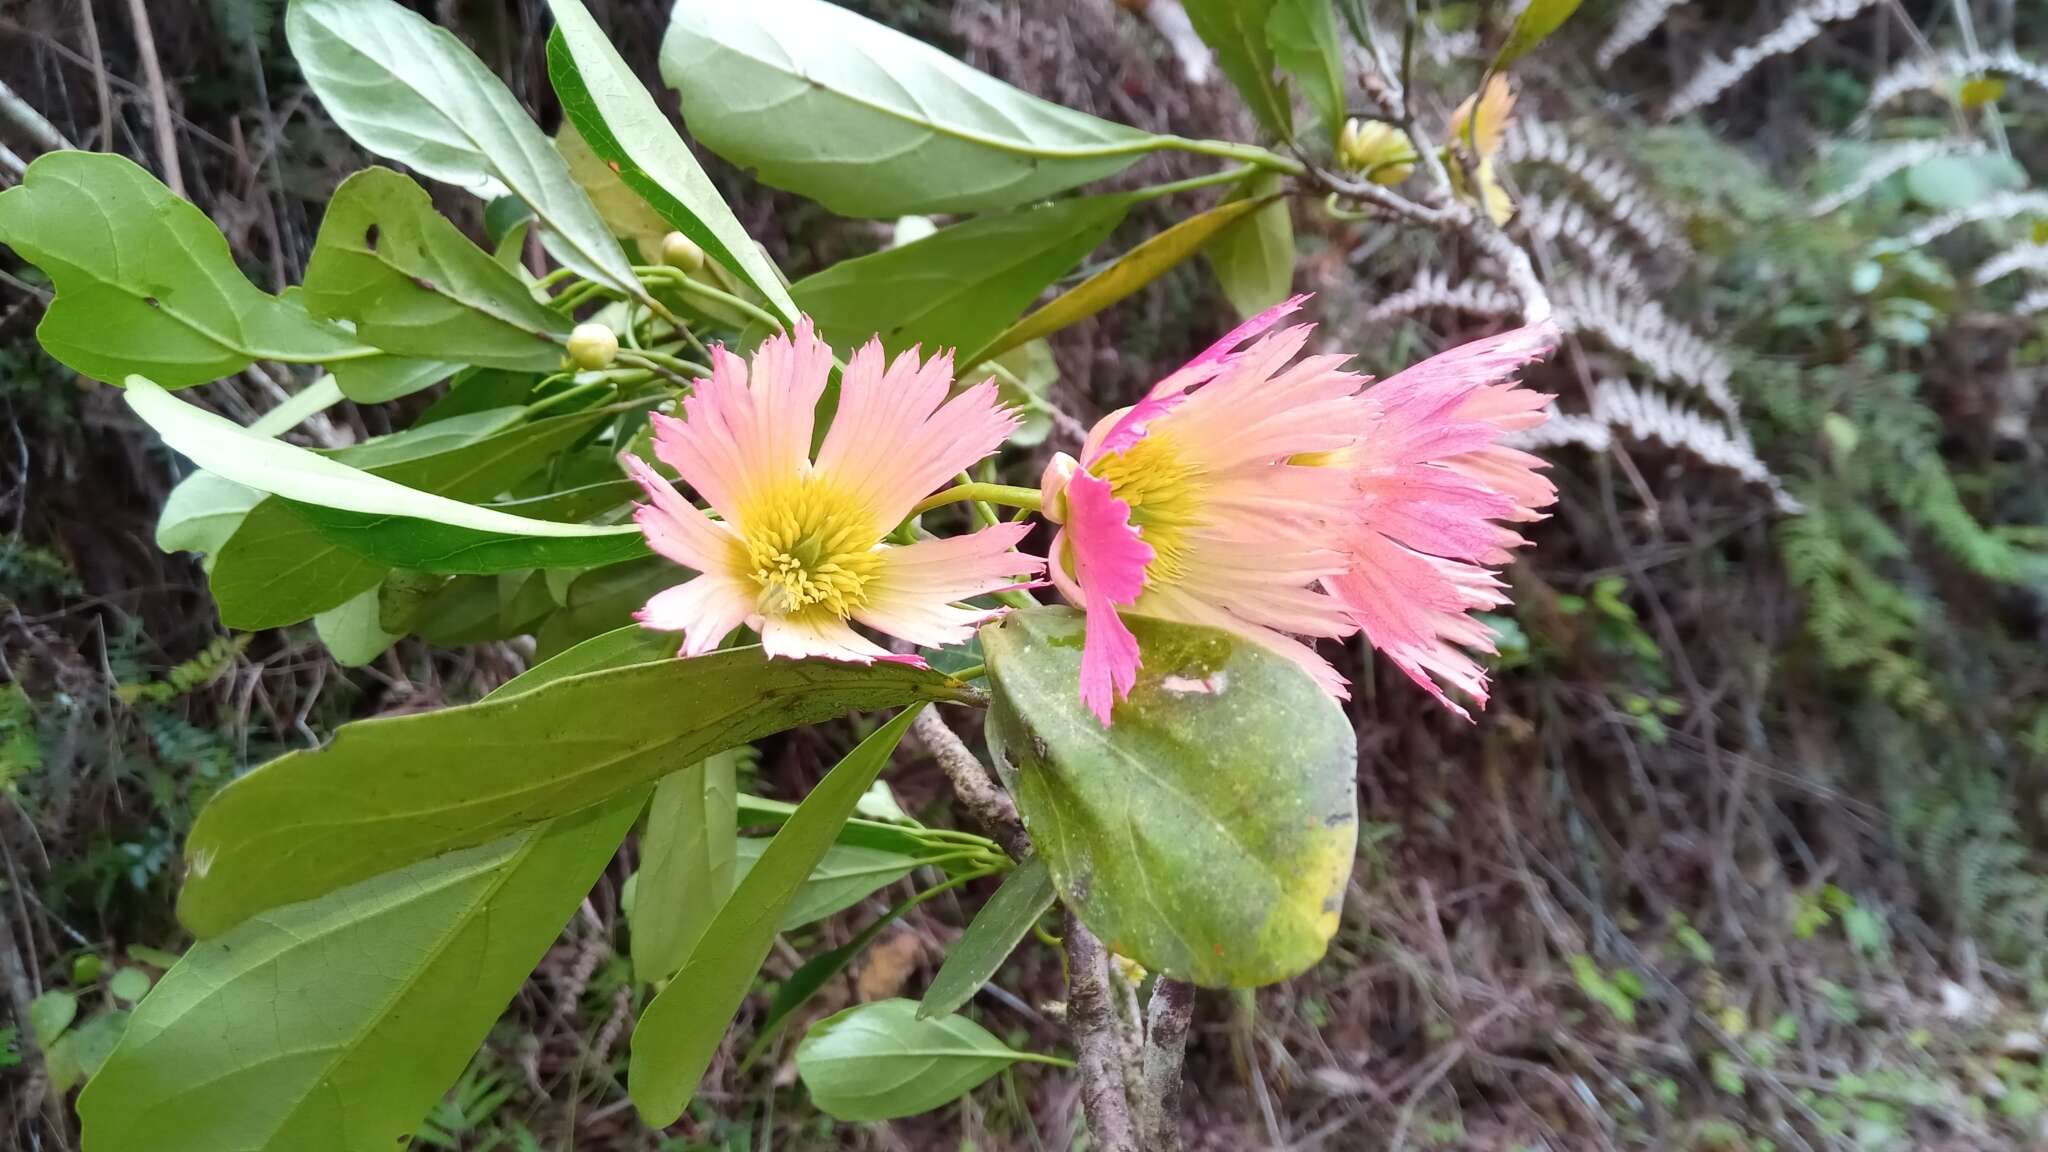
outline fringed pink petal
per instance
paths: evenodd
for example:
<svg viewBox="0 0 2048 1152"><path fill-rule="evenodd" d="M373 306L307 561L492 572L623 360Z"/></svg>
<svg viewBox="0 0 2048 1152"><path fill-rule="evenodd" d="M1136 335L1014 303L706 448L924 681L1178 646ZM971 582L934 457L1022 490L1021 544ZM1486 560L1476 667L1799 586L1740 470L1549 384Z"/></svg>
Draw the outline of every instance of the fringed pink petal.
<svg viewBox="0 0 2048 1152"><path fill-rule="evenodd" d="M1190 588L1159 588L1148 591L1140 606L1148 613L1167 619L1218 628L1239 636L1297 664L1328 694L1339 700L1349 699L1348 681L1310 646L1287 632L1248 621L1244 617L1222 610Z"/></svg>
<svg viewBox="0 0 2048 1152"><path fill-rule="evenodd" d="M683 418L654 415L655 453L727 520L738 523L751 499L764 487L798 474L807 465L816 406L832 370L831 349L816 337L809 319L800 319L791 335L770 337L756 351L751 369L721 345L712 347L712 377L699 381L683 403Z"/></svg>
<svg viewBox="0 0 2048 1152"><path fill-rule="evenodd" d="M1212 379L1225 370L1239 347L1268 330L1283 318L1298 310L1310 296L1296 295L1242 323L1155 386L1139 404L1103 422L1097 429L1106 429L1098 440L1092 434L1081 458L1084 465L1109 454L1126 450L1141 439L1151 424L1178 406L1186 397L1189 390Z"/></svg>
<svg viewBox="0 0 2048 1152"><path fill-rule="evenodd" d="M916 348L903 352L885 366L880 341L871 341L856 352L842 376L839 408L818 456L817 470L869 509L881 532L894 527L918 502L997 449L1017 427L1018 416L1002 407L994 381L980 383L947 400L953 382L951 353L941 353L921 362Z"/></svg>
<svg viewBox="0 0 2048 1152"><path fill-rule="evenodd" d="M735 629L745 622L755 607L752 591L739 581L717 575L702 575L657 593L634 616L644 627L664 631L682 631L686 636L679 655L690 657L712 651Z"/></svg>
<svg viewBox="0 0 2048 1152"><path fill-rule="evenodd" d="M1501 564L1510 559L1509 550L1521 544L1520 535L1492 521L1518 518L1519 508L1513 498L1456 471L1431 465L1410 465L1360 472L1354 477L1358 521L1375 531L1419 552L1476 563Z"/></svg>
<svg viewBox="0 0 2048 1152"><path fill-rule="evenodd" d="M1136 639L1118 616L1118 607L1134 603L1145 589L1145 571L1155 555L1130 522L1130 506L1113 495L1109 484L1084 471L1076 471L1066 485L1067 520L1061 535L1071 552L1074 582L1082 594L1082 605L1087 618L1080 684L1083 701L1106 728L1115 702L1127 696L1135 684L1141 658Z"/></svg>
<svg viewBox="0 0 2048 1152"><path fill-rule="evenodd" d="M956 606L958 601L1017 586L1018 580L1041 572L1045 561L1013 550L1031 528L1027 523L1010 522L996 525L964 536L923 540L907 546L887 548L881 552L882 565L870 585L868 599L855 616L863 625L920 646L936 648L968 641L976 626L1002 612L993 610Z"/></svg>
<svg viewBox="0 0 2048 1152"><path fill-rule="evenodd" d="M758 623L764 653L769 657L798 659L817 657L862 664L891 659L892 653L857 633L845 621L815 613L806 615L770 617Z"/></svg>
<svg viewBox="0 0 2048 1152"><path fill-rule="evenodd" d="M1438 681L1462 691L1484 708L1487 698L1486 671L1465 649L1488 653L1495 651L1491 632L1467 614L1505 604L1496 575L1483 568L1417 553L1373 533L1355 542L1353 566L1328 582L1333 593L1348 606L1371 644L1448 709L1469 721L1470 714L1446 695Z"/></svg>
<svg viewBox="0 0 2048 1152"><path fill-rule="evenodd" d="M723 573L732 566L734 538L723 524L712 521L684 498L646 462L628 453L619 458L630 476L639 483L648 495L652 503L635 507L634 518L653 550L676 563L699 572Z"/></svg>

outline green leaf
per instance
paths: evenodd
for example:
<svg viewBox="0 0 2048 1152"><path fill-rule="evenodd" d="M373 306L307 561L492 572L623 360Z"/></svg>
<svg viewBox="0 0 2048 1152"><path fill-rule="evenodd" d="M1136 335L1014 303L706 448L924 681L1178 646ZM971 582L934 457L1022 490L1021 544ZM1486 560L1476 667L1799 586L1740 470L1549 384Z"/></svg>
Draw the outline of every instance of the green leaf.
<svg viewBox="0 0 2048 1152"><path fill-rule="evenodd" d="M62 151L44 154L28 167L21 184L0 194L0 240L49 275L57 294L36 329L40 343L53 357L81 374L113 383L132 373L148 374L174 389L239 373L257 359L312 363L375 352L290 302L258 290L239 271L225 239L200 208L176 196L135 163L109 153Z"/></svg>
<svg viewBox="0 0 2048 1152"><path fill-rule="evenodd" d="M948 1015L961 1009L992 978L1012 952L1054 902L1057 893L1043 856L1033 855L1008 876L951 949L916 1011L919 1020Z"/></svg>
<svg viewBox="0 0 2048 1152"><path fill-rule="evenodd" d="M548 233L554 255L580 275L634 297L642 293L630 263L557 151L502 82L455 35L390 0L291 0L286 19L287 39L307 81L335 122L366 150L400 162L430 178L463 186L487 200L506 190L527 204Z"/></svg>
<svg viewBox="0 0 2048 1152"><path fill-rule="evenodd" d="M359 338L388 351L501 368L548 372L560 367L571 318L536 300L525 284L436 212L430 195L408 176L374 166L343 180L327 208L306 273L303 298L316 315L352 321Z"/></svg>
<svg viewBox="0 0 2048 1152"><path fill-rule="evenodd" d="M173 488L159 515L155 537L158 547L166 552L189 551L206 554L209 569L213 558L240 526L249 511L265 498L263 493L202 470L190 474Z"/></svg>
<svg viewBox="0 0 2048 1152"><path fill-rule="evenodd" d="M394 355L379 355L345 362L336 366L342 375L335 377L347 398L359 403L381 403L411 395L446 380L462 366L451 362Z"/></svg>
<svg viewBox="0 0 2048 1152"><path fill-rule="evenodd" d="M1555 32L1579 7L1582 0L1531 0L1522 12L1491 66L1494 71L1505 67L1534 49Z"/></svg>
<svg viewBox="0 0 2048 1152"><path fill-rule="evenodd" d="M174 449L220 478L307 505L360 515L327 517L315 528L304 506L294 512L268 502L250 511L219 553L214 570L214 593L232 627L253 628L287 624L340 604L374 584L374 573L412 559L443 558L448 570L470 570L455 563L466 548L503 566L508 542L527 542L550 563L576 564L635 554L637 528L568 524L513 515L414 488L298 447L254 434L224 418L176 400L144 377L129 377L128 405ZM330 534L358 533L350 539L392 558L380 563L348 548L340 559L311 556L315 540L328 541ZM292 580L310 579L308 572L318 572L317 586L292 595ZM529 470L545 463L545 456L529 456L520 461ZM589 419L591 414L576 414L555 420Z"/></svg>
<svg viewBox="0 0 2048 1152"><path fill-rule="evenodd" d="M401 1147L478 1045L609 861L646 795L642 786L603 806L362 882L310 902L264 911L222 936L197 943L138 1008L126 1036L79 1100L86 1146L97 1152L346 1152Z"/></svg>
<svg viewBox="0 0 2048 1152"><path fill-rule="evenodd" d="M130 1004L138 1002L146 996L152 985L151 977L145 970L130 967L120 969L109 979L108 989L117 1001Z"/></svg>
<svg viewBox="0 0 2048 1152"><path fill-rule="evenodd" d="M1266 23L1266 38L1276 64L1299 82L1329 141L1334 142L1346 118L1345 68L1342 41L1332 0L1273 0Z"/></svg>
<svg viewBox="0 0 2048 1152"><path fill-rule="evenodd" d="M916 857L889 850L835 843L815 866L786 909L779 928L786 930L819 921L853 906L914 870L921 863ZM771 841L764 838L741 838L737 843L738 870L742 879L758 864Z"/></svg>
<svg viewBox="0 0 2048 1152"><path fill-rule="evenodd" d="M877 333L891 355L921 343L927 351L979 349L1020 316L1048 285L1069 271L1105 239L1127 213L1132 200L1124 195L1068 200L972 219L913 243L841 262L796 283L791 291L831 344L848 349Z"/></svg>
<svg viewBox="0 0 2048 1152"><path fill-rule="evenodd" d="M838 836L838 843L919 859L922 863L934 849L930 840L903 826L878 821L855 818L848 821ZM740 828L778 828L797 809L795 804L742 793L738 799L737 820ZM975 869L979 866L959 859L931 859L931 865L954 875ZM982 845L992 854L1000 851L992 842L982 841Z"/></svg>
<svg viewBox="0 0 2048 1152"><path fill-rule="evenodd" d="M667 659L573 677L526 694L429 712L344 724L324 748L289 753L231 782L202 810L187 840L188 879L179 899L179 917L196 936L209 937L263 909L316 896L369 876L596 804L714 754L783 730L856 711L962 696L966 689L939 674L897 665L860 666L827 661L770 661L753 647L682 660Z"/></svg>
<svg viewBox="0 0 2048 1152"><path fill-rule="evenodd" d="M44 1054L50 1090L61 1096L98 1071L113 1052L129 1026L131 1013L123 1008L97 1014L62 1036Z"/></svg>
<svg viewBox="0 0 2048 1152"><path fill-rule="evenodd" d="M956 213L1015 207L1120 171L1168 140L1040 100L964 65L934 48L824 0L680 0L661 50L661 76L680 93L686 127L703 145L770 184L813 199L841 215L882 217L939 212Z"/></svg>
<svg viewBox="0 0 2048 1152"><path fill-rule="evenodd" d="M922 705L909 707L868 737L834 767L796 809L739 884L676 977L646 1008L633 1034L627 1089L644 1121L657 1128L673 1123L688 1105L770 948L787 908L853 812L860 797L884 767Z"/></svg>
<svg viewBox="0 0 2048 1152"><path fill-rule="evenodd" d="M369 664L403 637L404 632L386 632L382 626L381 615L382 586L381 581L338 606L314 615L315 634L337 663L345 667L359 667Z"/></svg>
<svg viewBox="0 0 2048 1152"><path fill-rule="evenodd" d="M38 1047L47 1048L71 1026L77 1015L79 1006L76 994L60 989L52 989L44 992L31 1000L27 1014L30 1031Z"/></svg>
<svg viewBox="0 0 2048 1152"><path fill-rule="evenodd" d="M730 894L736 881L736 769L742 754L738 749L721 752L692 767L662 780L655 790L641 844L641 863L637 876L637 893L631 924L631 957L635 978L650 984L666 978L681 968Z"/></svg>
<svg viewBox="0 0 2048 1152"><path fill-rule="evenodd" d="M1228 226L1264 206L1260 200L1232 200L1183 221L1145 240L1108 266L1009 327L971 356L962 357L959 363L970 365L992 358L1029 341L1052 334L1111 307L1198 252Z"/></svg>
<svg viewBox="0 0 2048 1152"><path fill-rule="evenodd" d="M763 295L771 308L790 322L799 312L775 267L731 212L672 125L578 0L549 0L558 26L548 45L549 74L566 115L596 154L614 165L619 178L642 197L672 227L690 237L711 257Z"/></svg>
<svg viewBox="0 0 2048 1152"><path fill-rule="evenodd" d="M1001 401L1019 412L1020 422L1009 443L1022 447L1032 447L1045 442L1052 429L1054 408L1049 398L1050 390L1059 378L1059 369L1048 340L1038 339L1019 345L982 364L997 377Z"/></svg>
<svg viewBox="0 0 2048 1152"><path fill-rule="evenodd" d="M1183 5L1198 36L1215 52L1218 65L1231 81L1262 126L1284 139L1293 138L1292 105L1285 87L1276 77L1277 60L1268 38L1268 28L1276 8L1284 0L1183 0Z"/></svg>
<svg viewBox="0 0 2048 1152"><path fill-rule="evenodd" d="M413 518L359 513L287 501L291 512L329 541L383 564L442 574L491 574L530 568L589 568L615 564L651 555L642 535L633 525L595 530L567 538L538 538L522 534L490 533ZM545 457L534 462L545 465Z"/></svg>
<svg viewBox="0 0 2048 1152"><path fill-rule="evenodd" d="M1247 319L1285 300L1291 294L1296 254L1289 201L1279 195L1284 184L1277 174L1262 174L1249 180L1244 188L1246 198L1262 201L1264 205L1221 231L1205 251L1224 293L1241 317Z"/></svg>
<svg viewBox="0 0 2048 1152"><path fill-rule="evenodd" d="M797 1071L819 1110L847 1122L873 1122L917 1115L950 1103L1016 1062L1036 1058L1011 1049L979 1025L961 1016L920 1019L915 1001L892 999L852 1007L814 1025L796 1052Z"/></svg>
<svg viewBox="0 0 2048 1152"><path fill-rule="evenodd" d="M987 730L995 761L1065 901L1112 950L1152 970L1207 986L1254 986L1290 978L1317 962L1334 932L1356 849L1356 739L1341 709L1293 662L1223 630L1128 616L1144 659L1137 685L1105 729L1080 702L1078 688L1084 619L1069 608L1018 611L980 632L994 694Z"/></svg>

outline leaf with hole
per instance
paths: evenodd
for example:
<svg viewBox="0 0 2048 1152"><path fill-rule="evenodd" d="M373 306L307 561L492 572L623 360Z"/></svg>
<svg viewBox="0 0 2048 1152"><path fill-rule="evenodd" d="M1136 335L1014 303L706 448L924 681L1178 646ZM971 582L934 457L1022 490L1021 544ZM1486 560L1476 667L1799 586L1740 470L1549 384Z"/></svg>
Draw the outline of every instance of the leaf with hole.
<svg viewBox="0 0 2048 1152"><path fill-rule="evenodd" d="M1144 661L1135 687L1106 729L1080 701L1077 689L1085 618L1069 608L1038 608L1015 612L980 631L993 693L987 732L994 759L1064 900L1111 950L1157 972L1206 986L1252 987L1296 976L1320 959L1336 929L1356 844L1356 739L1341 708L1293 661L1220 629L1128 616Z"/></svg>
<svg viewBox="0 0 2048 1152"><path fill-rule="evenodd" d="M314 363L376 354L333 325L317 320L292 301L263 292L242 276L226 240L202 210L171 192L135 163L114 154L64 150L39 156L17 186L0 194L0 241L48 275L57 292L36 331L48 354L83 375L114 383L133 373L147 374L171 388L181 388L240 373L256 360Z"/></svg>
<svg viewBox="0 0 2048 1152"><path fill-rule="evenodd" d="M613 171L672 227L690 237L713 259L763 295L771 310L792 322L798 313L777 269L737 220L663 112L577 0L549 0L558 26L548 45L549 75L566 114L595 154L614 167Z"/></svg>
<svg viewBox="0 0 2048 1152"><path fill-rule="evenodd" d="M978 1024L961 1016L920 1019L915 1001L893 999L851 1007L813 1026L797 1049L797 1072L819 1110L847 1122L873 1122L917 1115L950 1103L1018 1061L1048 1059L1011 1049Z"/></svg>
<svg viewBox="0 0 2048 1152"><path fill-rule="evenodd" d="M631 296L641 293L630 263L557 151L503 82L451 32L389 0L291 0L286 17L286 36L300 69L329 116L355 141L370 152L400 162L430 178L462 186L488 201L508 191L526 204L546 231L552 253L579 275Z"/></svg>
<svg viewBox="0 0 2048 1152"><path fill-rule="evenodd" d="M388 351L491 367L546 372L562 366L563 345L574 321L534 298L527 285L435 211L430 195L408 176L374 166L354 174L340 184L326 210L306 274L303 299L315 315L351 321L359 338Z"/></svg>
<svg viewBox="0 0 2048 1152"><path fill-rule="evenodd" d="M675 1122L692 1099L733 1018L771 948L787 908L854 811L859 798L882 770L921 706L911 706L869 736L835 766L792 813L709 926L684 967L644 1011L633 1034L627 1089L644 1121L658 1128Z"/></svg>
<svg viewBox="0 0 2048 1152"><path fill-rule="evenodd" d="M825 0L756 0L739 6L719 0L680 0L661 51L661 76L680 93L686 127L705 146L769 184L807 197L844 216L894 217L907 214L976 212L1018 206L1117 173L1169 140L1040 100L973 69L936 49Z"/></svg>

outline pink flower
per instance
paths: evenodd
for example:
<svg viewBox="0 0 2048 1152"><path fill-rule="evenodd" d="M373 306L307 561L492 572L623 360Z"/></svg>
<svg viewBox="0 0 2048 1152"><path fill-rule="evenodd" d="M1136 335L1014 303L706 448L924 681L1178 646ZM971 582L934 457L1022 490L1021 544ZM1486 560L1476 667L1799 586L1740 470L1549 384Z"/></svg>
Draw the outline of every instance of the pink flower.
<svg viewBox="0 0 2048 1152"><path fill-rule="evenodd" d="M1453 712L1470 717L1437 683L1455 686L1483 706L1487 699L1485 671L1467 650L1495 652L1491 630L1469 615L1508 603L1493 567L1505 563L1524 538L1498 521L1532 522L1555 498L1555 487L1538 473L1542 460L1499 443L1505 435L1542 424L1550 396L1515 386L1514 372L1549 353L1559 337L1554 324L1525 327L1449 350L1371 387L1362 398L1372 409L1370 433L1343 460L1350 486L1348 514L1338 522L1338 534L1351 562L1324 582L1379 650Z"/></svg>
<svg viewBox="0 0 2048 1152"><path fill-rule="evenodd" d="M711 506L713 520L644 462L627 454L622 461L650 498L634 515L653 550L698 574L652 597L636 617L649 628L684 632L683 656L709 652L742 623L756 631L770 657L820 656L855 662L901 658L852 629L853 622L926 648L964 642L991 612L958 605L957 601L1006 588L1039 571L1044 561L1014 552L1029 526L1010 522L962 536L892 546L884 542L919 502L998 447L1015 427L1017 417L999 406L994 382L981 382L948 401L953 371L949 352L921 362L915 349L887 363L877 340L856 351L843 373L838 411L814 462L811 458L814 412L833 366L832 353L803 318L792 335L764 340L748 365L719 346L712 349L713 373L684 401L682 419L655 415L655 455Z"/></svg>
<svg viewBox="0 0 2048 1152"><path fill-rule="evenodd" d="M1245 323L1159 384L1136 406L1103 419L1090 434L1078 461L1062 454L1047 468L1041 487L1046 517L1063 525L1051 548L1050 580L1087 618L1080 689L1084 702L1106 726L1116 701L1130 693L1143 657L1118 610L1224 628L1295 660L1334 695L1344 695L1344 680L1298 636L1343 637L1357 628L1345 606L1317 585L1344 572L1348 562L1323 529L1343 508L1343 485L1336 473L1295 458L1349 449L1365 431L1370 411L1356 396L1365 378L1339 370L1346 356L1311 356L1289 367L1313 329L1305 324L1261 337L1306 298L1298 296Z"/></svg>

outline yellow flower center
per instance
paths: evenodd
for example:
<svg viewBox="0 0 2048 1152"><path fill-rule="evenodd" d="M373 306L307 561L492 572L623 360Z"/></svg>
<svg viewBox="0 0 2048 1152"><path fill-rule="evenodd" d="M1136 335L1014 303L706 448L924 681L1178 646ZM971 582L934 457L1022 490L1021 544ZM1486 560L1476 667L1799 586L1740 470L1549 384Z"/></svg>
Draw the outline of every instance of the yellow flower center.
<svg viewBox="0 0 2048 1152"><path fill-rule="evenodd" d="M1169 436L1153 430L1130 448L1102 458L1090 466L1089 471L1110 485L1113 494L1131 506L1131 519L1156 554L1146 573L1151 582L1171 582L1184 572L1190 532L1200 524L1205 482L1199 471L1185 462Z"/></svg>
<svg viewBox="0 0 2048 1152"><path fill-rule="evenodd" d="M763 495L747 510L743 545L752 577L760 588L757 604L763 616L787 617L819 612L844 620L867 603L866 585L880 567L875 530L862 508L823 478L804 475Z"/></svg>

